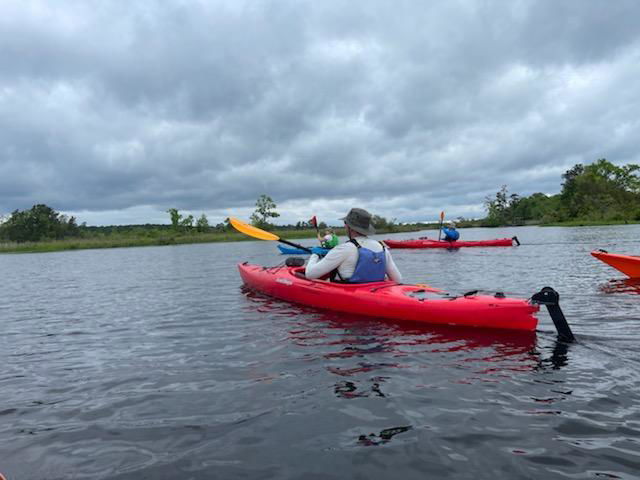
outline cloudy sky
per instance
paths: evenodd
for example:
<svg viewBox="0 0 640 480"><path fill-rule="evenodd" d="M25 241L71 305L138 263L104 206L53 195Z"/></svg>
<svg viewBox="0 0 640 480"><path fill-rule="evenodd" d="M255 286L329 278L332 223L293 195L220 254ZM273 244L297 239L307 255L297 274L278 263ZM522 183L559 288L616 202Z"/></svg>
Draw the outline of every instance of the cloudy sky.
<svg viewBox="0 0 640 480"><path fill-rule="evenodd" d="M483 199L504 185L522 195L559 192L562 173L576 163L588 163L603 157L617 164L640 163L640 2L633 0L444 0L440 1L306 0L1 0L0 5L0 215L42 202L92 225L169 222L168 207L198 216L204 212L214 225L230 215L248 219L260 194L268 194L277 202L281 224L308 219L314 214L332 225L354 205L400 221L436 219L442 209L449 217L483 217Z"/></svg>

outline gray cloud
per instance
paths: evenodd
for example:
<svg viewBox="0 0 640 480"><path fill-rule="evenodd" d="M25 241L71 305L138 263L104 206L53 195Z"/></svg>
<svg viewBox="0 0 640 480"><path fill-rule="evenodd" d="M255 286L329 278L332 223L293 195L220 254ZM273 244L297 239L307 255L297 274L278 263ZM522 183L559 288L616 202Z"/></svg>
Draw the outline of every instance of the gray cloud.
<svg viewBox="0 0 640 480"><path fill-rule="evenodd" d="M576 163L604 157L616 163L639 162L639 113L640 33L635 24L640 8L636 1L490 1L390 2L207 1L153 0L141 2L9 0L0 4L0 191L0 214L42 202L92 223L168 222L167 207L208 214L215 223L229 214L249 215L259 194L267 193L277 201L283 222L295 221L315 215L337 218L355 203L387 217L408 220L435 218L445 206L449 216L480 216L484 197L504 185L521 194L558 192L562 173Z"/></svg>

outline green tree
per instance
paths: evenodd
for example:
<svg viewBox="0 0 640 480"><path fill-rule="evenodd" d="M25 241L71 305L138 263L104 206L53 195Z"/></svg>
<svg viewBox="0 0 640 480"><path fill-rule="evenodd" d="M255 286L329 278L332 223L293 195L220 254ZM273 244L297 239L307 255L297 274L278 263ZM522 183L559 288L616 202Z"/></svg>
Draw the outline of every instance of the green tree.
<svg viewBox="0 0 640 480"><path fill-rule="evenodd" d="M555 221L559 220L558 212L559 200L559 195L548 196L543 193L537 192L528 197L521 197L514 208L513 217L523 223L530 221Z"/></svg>
<svg viewBox="0 0 640 480"><path fill-rule="evenodd" d="M182 216L176 208L170 208L170 209L166 211L170 214L171 224L172 222L172 228L177 232L180 228L181 223L182 219Z"/></svg>
<svg viewBox="0 0 640 480"><path fill-rule="evenodd" d="M180 223L180 227L184 230L189 230L193 228L194 219L193 215L188 215L182 219Z"/></svg>
<svg viewBox="0 0 640 480"><path fill-rule="evenodd" d="M71 216L67 218L65 229L64 227L65 232L65 236L80 236L81 233L80 228L77 224L76 218L73 216Z"/></svg>
<svg viewBox="0 0 640 480"><path fill-rule="evenodd" d="M562 186L561 196L562 202L562 215L564 219L597 220L633 220L637 215L640 198L640 179L636 173L640 170L640 166L633 164L617 166L602 158L589 165L576 164L562 176L565 181Z"/></svg>
<svg viewBox="0 0 640 480"><path fill-rule="evenodd" d="M635 164L631 164L619 167L602 158L585 168L585 172L601 178L609 182L618 189L632 193L640 193L640 178L633 173L640 170L640 166Z"/></svg>
<svg viewBox="0 0 640 480"><path fill-rule="evenodd" d="M270 196L263 194L256 200L256 209L250 218L253 225L259 227L265 227L269 225L268 220L271 218L275 218L281 215L275 211L277 206Z"/></svg>
<svg viewBox="0 0 640 480"><path fill-rule="evenodd" d="M4 238L16 242L39 241L45 239L61 239L67 237L76 236L80 236L80 230L77 225L75 217L69 217L61 215L50 207L44 204L36 204L31 209L22 211L16 209L7 220L0 225L0 238Z"/></svg>
<svg viewBox="0 0 640 480"><path fill-rule="evenodd" d="M495 226L507 224L514 224L519 222L515 215L521 200L520 196L514 193L509 195L508 190L506 185L502 185L501 190L496 193L495 198L488 196L485 199L485 207L488 213L487 221L489 225Z"/></svg>
<svg viewBox="0 0 640 480"><path fill-rule="evenodd" d="M489 214L483 223L493 226L535 220L545 223L570 220L599 221L640 220L640 166L633 164L618 166L613 164L602 157L589 165L576 164L562 175L562 188L560 194L548 196L542 193L535 193L528 197L520 197L515 194L509 195L505 185L494 197L487 197L484 204Z"/></svg>
<svg viewBox="0 0 640 480"><path fill-rule="evenodd" d="M207 218L204 213L198 218L198 219L196 223L196 230L201 233L206 232L209 230L209 223Z"/></svg>
<svg viewBox="0 0 640 480"><path fill-rule="evenodd" d="M387 219L384 217L377 215L373 215L371 221L375 229L381 230L386 229L387 229L389 223Z"/></svg>

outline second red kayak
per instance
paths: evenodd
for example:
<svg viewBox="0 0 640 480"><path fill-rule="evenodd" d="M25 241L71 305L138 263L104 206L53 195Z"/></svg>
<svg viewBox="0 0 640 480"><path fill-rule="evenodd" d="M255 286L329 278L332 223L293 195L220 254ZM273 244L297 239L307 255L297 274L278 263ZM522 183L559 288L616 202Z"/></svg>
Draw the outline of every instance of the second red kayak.
<svg viewBox="0 0 640 480"><path fill-rule="evenodd" d="M475 241L457 241L451 242L424 238L404 240L384 240L384 243L390 248L424 249L433 248L449 248L472 247L508 247L519 244L517 237Z"/></svg>
<svg viewBox="0 0 640 480"><path fill-rule="evenodd" d="M286 301L328 310L403 321L432 324L528 331L534 331L537 325L535 314L539 311L539 306L525 299L509 298L499 293L493 295L479 294L475 291L457 297L424 285L404 285L389 281L359 284L332 283L324 280L309 280L304 275L304 267L276 267L270 268L244 263L237 266L243 281L249 288Z"/></svg>
<svg viewBox="0 0 640 480"><path fill-rule="evenodd" d="M618 270L631 278L640 278L640 257L620 254L614 254L601 250L591 252L591 255L603 262Z"/></svg>

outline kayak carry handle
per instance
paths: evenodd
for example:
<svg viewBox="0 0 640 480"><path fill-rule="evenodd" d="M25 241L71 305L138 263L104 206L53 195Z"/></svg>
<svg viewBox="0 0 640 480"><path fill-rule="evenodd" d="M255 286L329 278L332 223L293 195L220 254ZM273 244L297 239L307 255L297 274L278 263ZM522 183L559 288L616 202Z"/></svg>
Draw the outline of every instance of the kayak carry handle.
<svg viewBox="0 0 640 480"><path fill-rule="evenodd" d="M516 246L520 246L521 244L518 239L517 236L513 236L512 239L512 241L515 241L516 245Z"/></svg>
<svg viewBox="0 0 640 480"><path fill-rule="evenodd" d="M552 287L545 287L531 297L531 302L546 306L557 330L559 339L566 342L572 342L576 340L567 321L559 305L559 295Z"/></svg>

